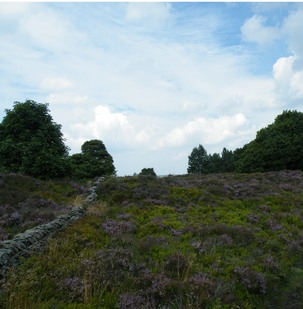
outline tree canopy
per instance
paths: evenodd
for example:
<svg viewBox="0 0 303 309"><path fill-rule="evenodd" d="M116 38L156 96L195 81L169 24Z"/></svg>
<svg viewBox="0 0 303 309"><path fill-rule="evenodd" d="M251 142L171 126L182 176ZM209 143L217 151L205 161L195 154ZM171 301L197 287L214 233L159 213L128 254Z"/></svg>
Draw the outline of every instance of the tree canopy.
<svg viewBox="0 0 303 309"><path fill-rule="evenodd" d="M70 157L70 160L72 168L72 175L76 178L91 178L100 176L113 175L116 173L112 156L108 152L104 144L101 140L93 139L95 140L86 141L81 147L82 153L75 154Z"/></svg>
<svg viewBox="0 0 303 309"><path fill-rule="evenodd" d="M52 178L61 177L66 174L68 167L67 163L68 149L64 142L63 135L61 132L61 126L53 121L47 104L38 103L27 99L24 103L20 102L15 102L12 109L5 109L6 115L0 125L0 165L1 169L6 171L21 172L40 178Z"/></svg>
<svg viewBox="0 0 303 309"><path fill-rule="evenodd" d="M139 174L139 176L152 176L156 177L157 176L154 170L154 168L143 168Z"/></svg>
<svg viewBox="0 0 303 309"><path fill-rule="evenodd" d="M209 155L201 144L193 149L188 162L188 173L198 173L235 172L261 172L288 169L292 170L297 169L303 169L303 113L296 111L283 111L283 113L277 116L274 122L266 127L258 131L255 139L241 148L239 148L234 151L229 151L224 147L221 156L216 153Z"/></svg>
<svg viewBox="0 0 303 309"><path fill-rule="evenodd" d="M287 169L303 169L303 113L296 111L284 111L282 114L277 116L273 124L271 124L257 132L256 139L244 146L242 153L239 159L236 163L236 170L240 172L248 172L261 171L259 172Z"/></svg>
<svg viewBox="0 0 303 309"><path fill-rule="evenodd" d="M234 157L233 152L223 148L221 155L218 153L211 154L207 154L207 152L203 146L199 145L200 146L194 148L191 154L188 158L189 159L188 164L188 173L197 173L202 174L213 173L226 172L230 172L234 171Z"/></svg>
<svg viewBox="0 0 303 309"><path fill-rule="evenodd" d="M207 152L204 147L200 144L199 145L199 146L194 148L191 153L188 157L188 170L187 168L188 173L206 173L208 172L209 158Z"/></svg>

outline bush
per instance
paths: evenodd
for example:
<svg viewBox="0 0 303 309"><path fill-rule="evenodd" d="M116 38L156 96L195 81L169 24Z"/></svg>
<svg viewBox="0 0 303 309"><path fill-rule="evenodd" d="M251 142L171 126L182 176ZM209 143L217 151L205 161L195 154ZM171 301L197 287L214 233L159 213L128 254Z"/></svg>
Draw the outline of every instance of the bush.
<svg viewBox="0 0 303 309"><path fill-rule="evenodd" d="M153 168L143 168L139 174L139 176L150 176L157 177L157 176Z"/></svg>

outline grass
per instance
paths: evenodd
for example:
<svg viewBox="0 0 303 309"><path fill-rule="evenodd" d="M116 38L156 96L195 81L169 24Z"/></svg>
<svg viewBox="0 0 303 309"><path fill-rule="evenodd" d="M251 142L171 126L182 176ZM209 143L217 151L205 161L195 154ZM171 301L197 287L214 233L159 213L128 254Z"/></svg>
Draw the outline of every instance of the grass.
<svg viewBox="0 0 303 309"><path fill-rule="evenodd" d="M302 284L303 276L303 219L302 201L303 175L302 171L283 171L274 173L197 175L172 176L163 178L145 177L128 177L108 179L97 188L99 199L89 210L87 215L63 231L55 239L50 239L44 252L36 254L11 270L0 291L0 307L7 308L220 308L302 308L303 290Z"/></svg>

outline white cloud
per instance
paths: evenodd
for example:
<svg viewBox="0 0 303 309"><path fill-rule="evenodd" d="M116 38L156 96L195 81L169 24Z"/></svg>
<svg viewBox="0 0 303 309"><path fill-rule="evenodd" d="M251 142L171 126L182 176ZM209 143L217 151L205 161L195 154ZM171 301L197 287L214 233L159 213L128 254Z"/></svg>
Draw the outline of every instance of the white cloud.
<svg viewBox="0 0 303 309"><path fill-rule="evenodd" d="M292 66L294 62L294 56L289 56L291 57L285 57L279 58L273 67L273 74L276 81L280 83L280 86L283 86L291 76L292 74Z"/></svg>
<svg viewBox="0 0 303 309"><path fill-rule="evenodd" d="M144 26L150 29L157 29L163 26L171 17L170 12L170 4L166 3L154 2L141 2L143 3L136 2L132 2L128 4L126 14L126 20L137 25Z"/></svg>
<svg viewBox="0 0 303 309"><path fill-rule="evenodd" d="M223 116L216 118L208 118L200 117L193 120L189 122L185 125L181 127L177 127L169 132L155 144L155 149L158 149L173 146L180 146L193 139L199 142L206 144L216 144L222 142L227 139L235 135L238 129L246 123L247 121L246 117L243 114L239 113L232 116Z"/></svg>
<svg viewBox="0 0 303 309"><path fill-rule="evenodd" d="M79 152L84 141L95 138L103 140L110 152L118 158L115 162L122 175L124 171L137 172L146 165L170 172L186 172L186 157L194 145L205 144L208 152L218 151L224 147L239 147L254 138L255 131L273 120L280 110L275 93L283 94L285 100L302 98L302 32L300 25L302 15L299 11L294 12L283 22L280 17L277 21L268 14L270 8L262 8L242 25L243 40L239 42L239 23L231 11L209 10L210 4L205 4L131 3L122 4L108 3L51 3L31 3L30 10L16 6L8 14L5 31L0 27L1 102L9 105L16 100L23 101L27 98L49 103L55 120L61 125L68 144L74 152ZM278 39L281 33L288 41L293 56L286 55L275 63L273 76L256 74L250 68L260 49L251 48L245 39L262 45L276 40L277 46L282 42ZM276 21L276 26L268 26L271 21ZM6 18L0 13L0 23ZM246 13L236 18L245 18ZM267 52L266 57L271 57L271 52ZM219 8L222 4L213 4Z"/></svg>
<svg viewBox="0 0 303 309"><path fill-rule="evenodd" d="M94 117L92 120L80 121L70 127L75 135L76 131L79 135L84 136L88 140L94 138L104 140L106 140L111 147L120 149L124 149L126 147L139 147L143 144L147 144L150 140L151 137L147 129L137 129L131 124L127 115L120 112L112 112L109 107L103 105L99 105L94 108Z"/></svg>
<svg viewBox="0 0 303 309"><path fill-rule="evenodd" d="M57 77L53 78L46 78L41 81L40 86L41 87L48 90L63 90L72 88L74 85L75 84L71 81L65 78Z"/></svg>
<svg viewBox="0 0 303 309"><path fill-rule="evenodd" d="M289 106L296 105L298 101L303 99L303 44L302 40L303 34L302 22L303 18L303 9L299 9L292 12L285 19L282 28L283 34L287 41L289 49L293 55L279 58L275 63L273 67L273 74L276 86L276 91L279 98L283 100L284 104Z"/></svg>
<svg viewBox="0 0 303 309"><path fill-rule="evenodd" d="M269 14L272 12L276 11L287 10L288 3L282 2L253 2L252 5L253 11L258 14L265 14L263 13Z"/></svg>
<svg viewBox="0 0 303 309"><path fill-rule="evenodd" d="M295 101L303 98L303 72L301 69L300 71L294 70L294 66L296 59L295 55L288 57L283 57L277 60L273 67L273 73L276 85L276 90L277 92L285 103L291 104L293 100Z"/></svg>
<svg viewBox="0 0 303 309"><path fill-rule="evenodd" d="M14 33L18 30L19 21L24 15L28 13L31 7L31 3L18 3L0 2L0 35L4 34L7 35Z"/></svg>
<svg viewBox="0 0 303 309"><path fill-rule="evenodd" d="M54 93L50 93L46 98L47 102L51 102L53 104L58 105L62 104L63 105L84 105L84 104L89 102L89 97L86 95L80 95L74 92L56 92Z"/></svg>
<svg viewBox="0 0 303 309"><path fill-rule="evenodd" d="M290 83L290 87L293 91L295 99L303 99L303 71L299 71L301 72L295 72L292 78Z"/></svg>
<svg viewBox="0 0 303 309"><path fill-rule="evenodd" d="M24 3L17 3L1 2L0 5L0 19L16 19L18 18L25 13L29 12L30 6L32 4L23 2Z"/></svg>
<svg viewBox="0 0 303 309"><path fill-rule="evenodd" d="M303 29L302 25L303 15L303 10L301 9L302 10L297 10L290 13L288 17L285 20L283 26L283 32L286 37L287 38L290 50L297 55L298 55L303 58Z"/></svg>
<svg viewBox="0 0 303 309"><path fill-rule="evenodd" d="M100 105L95 108L95 115L96 127L97 131L98 131L103 129L108 130L116 128L121 128L129 126L128 123L126 115L125 115L121 113L112 113L109 108L105 106Z"/></svg>
<svg viewBox="0 0 303 309"><path fill-rule="evenodd" d="M71 154L78 153L82 152L81 151L81 146L89 139L85 139L85 138L80 136L76 136L67 132L64 132L64 138L68 143L68 145L71 151Z"/></svg>
<svg viewBox="0 0 303 309"><path fill-rule="evenodd" d="M65 18L59 13L49 8L42 7L44 8L35 7L35 10L31 11L30 14L23 15L19 22L19 26L20 32L28 38L32 44L41 48L47 48L54 52L69 50L70 51L74 46L75 42L79 42L82 37L80 33L75 31L72 25L67 18Z"/></svg>
<svg viewBox="0 0 303 309"><path fill-rule="evenodd" d="M201 102L200 104L197 102L195 101L185 100L181 102L180 107L180 112L183 113L193 113L195 111L199 110L200 106L201 108ZM205 107L204 105L203 107Z"/></svg>
<svg viewBox="0 0 303 309"><path fill-rule="evenodd" d="M250 18L246 20L241 29L242 36L245 41L248 41L263 45L269 44L280 37L280 29L277 27L269 26L265 26L266 20L267 19L263 16L255 15Z"/></svg>

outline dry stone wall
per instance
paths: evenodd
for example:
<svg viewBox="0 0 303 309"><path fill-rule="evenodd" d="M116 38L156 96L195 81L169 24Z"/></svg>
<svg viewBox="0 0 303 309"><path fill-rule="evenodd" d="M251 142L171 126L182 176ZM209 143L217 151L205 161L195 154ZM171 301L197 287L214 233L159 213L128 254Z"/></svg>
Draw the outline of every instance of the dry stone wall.
<svg viewBox="0 0 303 309"><path fill-rule="evenodd" d="M13 239L0 242L0 279L4 276L5 272L11 265L16 264L20 256L27 256L44 246L48 238L55 235L59 231L70 224L84 216L89 205L95 201L97 197L96 191L97 185L104 179L100 176L89 189L86 197L83 203L82 207L73 208L68 214L59 216L54 220L48 223L37 226L22 233L15 235Z"/></svg>

